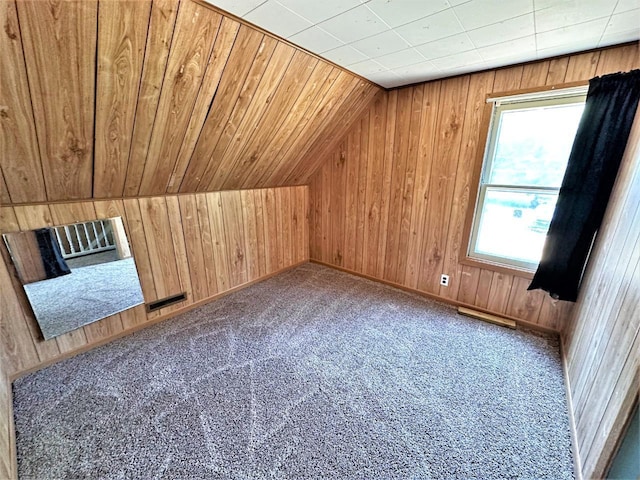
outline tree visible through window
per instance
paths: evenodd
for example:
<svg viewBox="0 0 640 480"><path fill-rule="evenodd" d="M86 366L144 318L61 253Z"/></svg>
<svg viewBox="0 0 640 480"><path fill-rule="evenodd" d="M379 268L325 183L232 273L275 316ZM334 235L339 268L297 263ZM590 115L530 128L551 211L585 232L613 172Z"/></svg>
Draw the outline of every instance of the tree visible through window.
<svg viewBox="0 0 640 480"><path fill-rule="evenodd" d="M483 167L468 253L470 257L525 269L534 270L539 263L545 239L578 125L584 107L585 93L560 95L554 91L551 97L545 97L538 94L533 98L513 97L495 101Z"/></svg>

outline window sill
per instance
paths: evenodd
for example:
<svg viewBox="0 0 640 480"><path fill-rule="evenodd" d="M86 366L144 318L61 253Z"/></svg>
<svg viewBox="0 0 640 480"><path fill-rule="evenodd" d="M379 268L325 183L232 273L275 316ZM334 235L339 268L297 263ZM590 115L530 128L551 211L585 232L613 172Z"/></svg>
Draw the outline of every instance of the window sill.
<svg viewBox="0 0 640 480"><path fill-rule="evenodd" d="M485 260L482 260L466 256L459 261L460 264L484 269L512 275L515 275L523 278L532 279L535 272L527 269L522 269L509 265L502 264Z"/></svg>

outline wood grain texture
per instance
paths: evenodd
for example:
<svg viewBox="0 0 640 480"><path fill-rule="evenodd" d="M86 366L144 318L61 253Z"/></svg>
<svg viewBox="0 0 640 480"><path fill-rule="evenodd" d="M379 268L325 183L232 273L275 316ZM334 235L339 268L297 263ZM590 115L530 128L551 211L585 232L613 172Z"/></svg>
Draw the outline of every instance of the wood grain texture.
<svg viewBox="0 0 640 480"><path fill-rule="evenodd" d="M146 302L184 291L188 292L186 302L163 309L163 314L170 314L176 310L253 281L279 269L307 260L308 225L306 215L307 187L287 187L271 189L238 191L107 201L74 202L0 208L0 226L3 231L23 231L43 226L117 216L122 216ZM156 319L157 313L147 313L141 305L51 340L43 340L3 242L0 248L3 258L0 268L0 293L3 305L0 344L6 357L7 372L11 374L31 368L59 357L64 353L84 348ZM264 244L266 238L273 248Z"/></svg>
<svg viewBox="0 0 640 480"><path fill-rule="evenodd" d="M11 199L8 192L8 189L2 168L0 168L0 205L5 204L9 204L11 203Z"/></svg>
<svg viewBox="0 0 640 480"><path fill-rule="evenodd" d="M190 161L181 185L181 191L195 191L201 183L205 184L209 183L220 159L218 154L214 157L214 153L222 137L240 121L247 105L252 99L258 84L276 46L276 42L263 34L243 25L238 32L235 45L230 54L220 82L219 88L211 109L200 132L199 138L192 154L197 161ZM246 61L251 58L251 62Z"/></svg>
<svg viewBox="0 0 640 480"><path fill-rule="evenodd" d="M48 200L58 200L88 198L92 196L94 114L95 102L95 73L98 3L93 2L49 1L43 2L23 1L17 2L19 19L37 134ZM11 184L13 179L9 176L6 181Z"/></svg>
<svg viewBox="0 0 640 480"><path fill-rule="evenodd" d="M102 2L99 9L98 32L95 147L93 187L94 196L100 198L112 196L119 197L123 195L130 150L136 103L141 77L151 4L150 0L134 0L130 1Z"/></svg>
<svg viewBox="0 0 640 480"><path fill-rule="evenodd" d="M202 83L202 86L198 94L178 156L167 191L173 193L179 190L187 168L203 126L211 107L223 74L226 68L229 57L240 27L239 23L223 17Z"/></svg>
<svg viewBox="0 0 640 480"><path fill-rule="evenodd" d="M179 0L153 0L149 21L142 74L136 106L136 114L134 123L125 181L124 196L135 196L138 192L148 152L153 127L163 83L179 5Z"/></svg>
<svg viewBox="0 0 640 480"><path fill-rule="evenodd" d="M164 193L171 184L171 178L188 124L202 83L222 17L210 10L193 2L187 1L180 5L164 80L139 191L140 196Z"/></svg>
<svg viewBox="0 0 640 480"><path fill-rule="evenodd" d="M203 2L191 0L20 1L6 0L1 11L5 31L1 37L8 68L2 78L0 105L2 132L2 203L28 203L73 199L131 198L141 196L304 184L319 165L320 159L358 118L381 89L306 52L224 14Z"/></svg>
<svg viewBox="0 0 640 480"><path fill-rule="evenodd" d="M4 353L0 351L0 478L9 479L17 478L16 463L13 453L14 452L12 403L11 386L8 378L6 361Z"/></svg>
<svg viewBox="0 0 640 480"><path fill-rule="evenodd" d="M499 315L507 315L557 331L563 328L571 311L571 304L553 301L542 293L526 291L530 279L521 274L501 271L489 265L473 266L464 264L461 257L465 241L465 224L468 212L473 209L484 144L485 95L566 82L586 81L595 74L631 68L638 52L637 48L627 46L452 78L391 91L375 98L373 103L345 134L334 139L335 147L322 156L321 168L310 179L311 258L441 297L485 309ZM450 275L450 287L441 287L438 281L441 273ZM364 200L360 196L360 175L364 175ZM361 224L365 234L357 235ZM357 208L363 200L364 209Z"/></svg>
<svg viewBox="0 0 640 480"><path fill-rule="evenodd" d="M580 294L568 324L564 325L564 340L568 379L572 395L577 438L582 471L585 478L601 478L605 476L635 402L640 392L640 317L637 312L640 301L640 113L636 117L605 217L588 264ZM608 61L601 52L600 60Z"/></svg>
<svg viewBox="0 0 640 480"><path fill-rule="evenodd" d="M11 183L3 185L2 203L34 201L46 201L46 194L29 88L15 2L5 1L0 4L0 25L4 26L0 38L0 50L2 54L3 72L0 76L0 127L2 134L0 153L2 160L3 177L8 177Z"/></svg>

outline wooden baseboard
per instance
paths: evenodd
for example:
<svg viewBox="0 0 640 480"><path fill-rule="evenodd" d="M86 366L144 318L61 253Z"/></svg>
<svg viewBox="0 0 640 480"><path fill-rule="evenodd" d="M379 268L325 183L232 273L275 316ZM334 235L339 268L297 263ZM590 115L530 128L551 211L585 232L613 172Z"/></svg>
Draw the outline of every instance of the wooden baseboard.
<svg viewBox="0 0 640 480"><path fill-rule="evenodd" d="M561 335L560 342L560 351L563 370L569 420L571 436L572 455L574 463L574 470L575 480L583 480L582 465L579 449L574 411L568 367L566 355L566 349L564 341L564 336Z"/></svg>
<svg viewBox="0 0 640 480"><path fill-rule="evenodd" d="M273 272L254 280L241 284L223 292L221 292L169 313L162 315L140 324L124 330L113 335L64 353L56 357L40 363L29 368L12 373L9 377L10 382L25 375L29 374L56 363L101 346L150 326L169 319L197 308L228 295L270 278L279 274L297 267L308 262L308 260L303 260L292 265Z"/></svg>
<svg viewBox="0 0 640 480"><path fill-rule="evenodd" d="M359 272L355 271L314 259L309 259L310 262L331 268L360 277L383 284L437 301L458 307L462 307L509 320L514 321L518 327L560 335L559 331L505 314L448 298L426 292L400 284Z"/></svg>

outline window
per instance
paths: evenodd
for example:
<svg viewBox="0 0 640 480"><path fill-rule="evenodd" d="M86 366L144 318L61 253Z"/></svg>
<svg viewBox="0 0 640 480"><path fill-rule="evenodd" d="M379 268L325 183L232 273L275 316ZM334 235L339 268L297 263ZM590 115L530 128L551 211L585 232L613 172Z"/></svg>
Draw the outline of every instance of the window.
<svg viewBox="0 0 640 480"><path fill-rule="evenodd" d="M545 239L581 115L584 108L586 87L578 89L572 89L493 99L493 110L469 244L468 258L528 270L535 270L540 260Z"/></svg>

